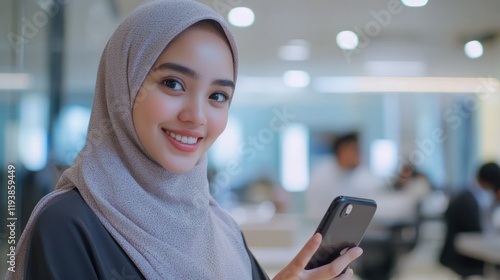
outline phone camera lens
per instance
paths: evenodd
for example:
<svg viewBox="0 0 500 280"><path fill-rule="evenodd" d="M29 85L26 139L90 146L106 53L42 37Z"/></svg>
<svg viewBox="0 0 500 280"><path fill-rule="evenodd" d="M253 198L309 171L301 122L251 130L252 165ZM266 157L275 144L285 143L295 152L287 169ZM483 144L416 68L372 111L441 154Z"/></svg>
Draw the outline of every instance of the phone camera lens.
<svg viewBox="0 0 500 280"><path fill-rule="evenodd" d="M343 214L345 215L343 215L344 217L349 215L352 212L353 206L352 204L348 204L344 209Z"/></svg>

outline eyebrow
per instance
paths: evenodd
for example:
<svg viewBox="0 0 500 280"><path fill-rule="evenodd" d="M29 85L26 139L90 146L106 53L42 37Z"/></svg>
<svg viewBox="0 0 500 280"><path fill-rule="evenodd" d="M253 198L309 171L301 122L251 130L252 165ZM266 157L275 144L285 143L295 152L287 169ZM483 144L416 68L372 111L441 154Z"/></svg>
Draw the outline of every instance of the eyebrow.
<svg viewBox="0 0 500 280"><path fill-rule="evenodd" d="M195 79L197 79L200 77L199 73L198 73L192 69L189 68L175 63L171 63L167 62L160 65L154 68L153 71L168 70L172 70L183 74ZM234 82L232 80L226 79L215 79L211 84L225 87L229 87L233 89L234 91L235 86Z"/></svg>

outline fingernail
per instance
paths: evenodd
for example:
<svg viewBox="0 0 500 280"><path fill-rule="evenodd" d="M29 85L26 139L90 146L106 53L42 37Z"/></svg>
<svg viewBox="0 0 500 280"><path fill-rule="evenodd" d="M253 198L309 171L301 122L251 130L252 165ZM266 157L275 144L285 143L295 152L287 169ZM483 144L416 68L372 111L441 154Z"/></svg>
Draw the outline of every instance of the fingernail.
<svg viewBox="0 0 500 280"><path fill-rule="evenodd" d="M321 238L321 234L319 233L315 233L313 236L313 241L316 242L320 242Z"/></svg>
<svg viewBox="0 0 500 280"><path fill-rule="evenodd" d="M357 255L361 255L363 252L362 248L358 247L354 247L349 250L352 251Z"/></svg>
<svg viewBox="0 0 500 280"><path fill-rule="evenodd" d="M349 267L346 271L346 274L351 275L351 276L354 275L353 269Z"/></svg>

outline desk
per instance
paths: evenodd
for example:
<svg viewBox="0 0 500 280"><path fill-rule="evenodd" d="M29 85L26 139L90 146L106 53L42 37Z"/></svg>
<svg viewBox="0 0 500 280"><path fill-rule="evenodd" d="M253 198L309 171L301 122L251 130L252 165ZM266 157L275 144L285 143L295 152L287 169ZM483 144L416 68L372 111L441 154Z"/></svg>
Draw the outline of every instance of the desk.
<svg viewBox="0 0 500 280"><path fill-rule="evenodd" d="M500 271L496 271L495 265L500 265L500 236L484 236L478 233L462 233L457 236L455 240L455 246L458 252L469 257L481 260L485 262L485 276L489 277L492 279L499 279L500 275Z"/></svg>

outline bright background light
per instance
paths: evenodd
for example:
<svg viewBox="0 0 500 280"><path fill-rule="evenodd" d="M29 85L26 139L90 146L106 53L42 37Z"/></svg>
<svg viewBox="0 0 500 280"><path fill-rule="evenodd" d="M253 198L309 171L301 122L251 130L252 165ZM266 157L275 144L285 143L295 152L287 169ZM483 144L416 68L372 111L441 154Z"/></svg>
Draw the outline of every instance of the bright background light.
<svg viewBox="0 0 500 280"><path fill-rule="evenodd" d="M229 13L228 14L228 19L231 24L238 27L246 27L251 26L254 22L255 18L254 13L250 8L244 7L238 7L231 9Z"/></svg>
<svg viewBox="0 0 500 280"><path fill-rule="evenodd" d="M38 127L34 127L30 128L24 128L20 130L20 134L22 135L19 139L19 153L21 161L26 168L27 169L33 171L38 171L42 169L46 165L47 161L47 133L45 129Z"/></svg>
<svg viewBox="0 0 500 280"><path fill-rule="evenodd" d="M309 132L307 126L302 124L290 124L282 130L281 139L281 183L285 190L293 192L303 191L307 188L309 181Z"/></svg>
<svg viewBox="0 0 500 280"><path fill-rule="evenodd" d="M54 145L54 154L57 161L68 166L72 164L77 155L84 146L86 139L87 131L91 113L90 109L82 106L75 105L69 106L63 109L55 125L54 138L53 137Z"/></svg>
<svg viewBox="0 0 500 280"><path fill-rule="evenodd" d="M420 7L425 6L428 2L428 0L401 0L401 1L405 6L412 7Z"/></svg>
<svg viewBox="0 0 500 280"><path fill-rule="evenodd" d="M479 41L475 40L473 41L469 41L469 42L465 44L464 49L466 56L472 59L478 58L482 56L483 52L483 47L481 43Z"/></svg>
<svg viewBox="0 0 500 280"><path fill-rule="evenodd" d="M389 176L393 174L397 167L397 146L395 142L391 140L381 139L380 140L376 140L371 143L370 152L370 168L376 175L381 176Z"/></svg>
<svg viewBox="0 0 500 280"><path fill-rule="evenodd" d="M358 37L354 32L350 31L342 31L337 34L336 39L337 45L342 49L347 50L351 50L355 49L358 45L359 41Z"/></svg>
<svg viewBox="0 0 500 280"><path fill-rule="evenodd" d="M289 70L284 73L283 77L283 81L286 86L293 87L306 87L309 85L310 81L310 77L308 73L304 71L300 70Z"/></svg>
<svg viewBox="0 0 500 280"><path fill-rule="evenodd" d="M219 137L216 142L214 142L213 146L209 151L211 156L214 163L217 168L223 169L228 162L235 161L239 161L241 153L241 144L243 141L243 128L241 122L237 119L229 115L228 120L226 127L224 131Z"/></svg>
<svg viewBox="0 0 500 280"><path fill-rule="evenodd" d="M48 112L48 100L44 95L38 94L30 94L22 97L20 105L19 138L18 152L22 163L28 170L34 171L38 171L44 168L47 162L48 149L47 136L47 130L46 128L47 122L45 117Z"/></svg>

